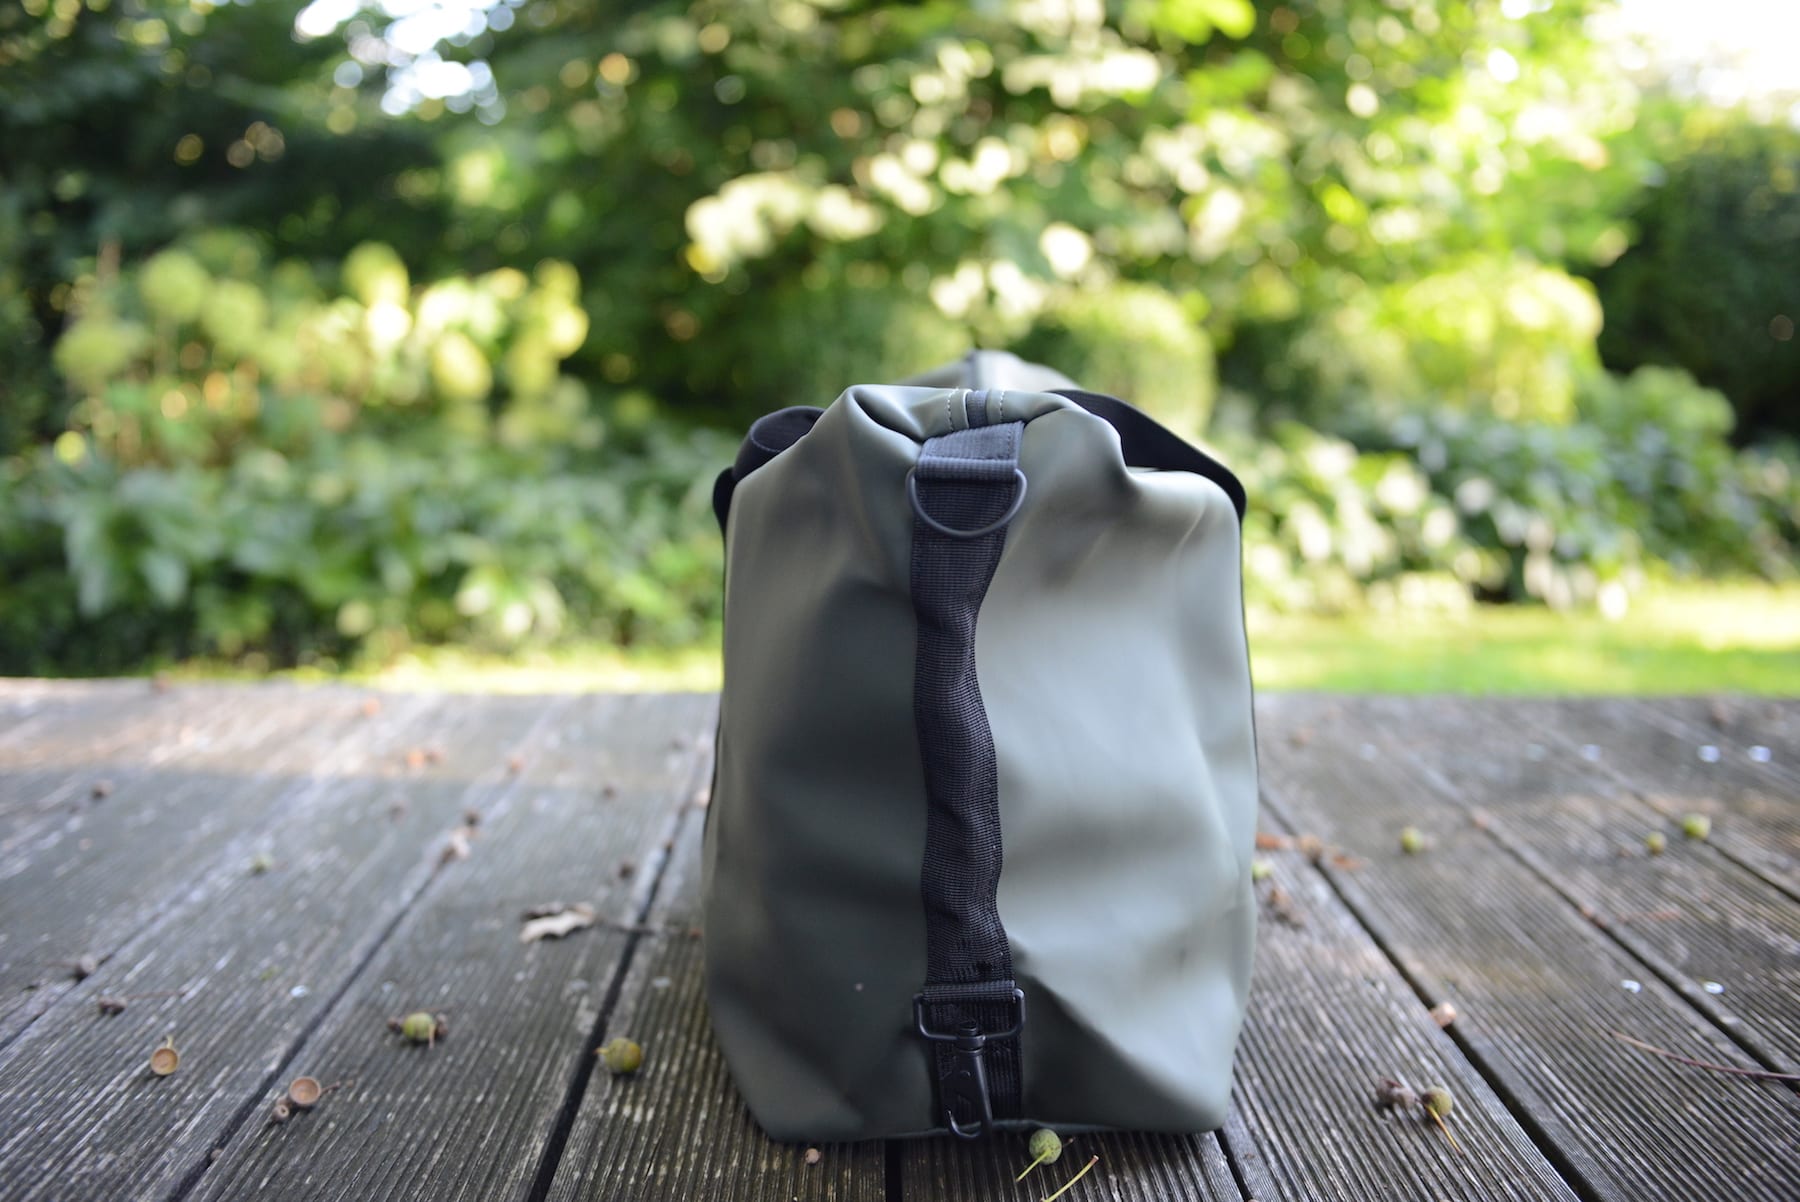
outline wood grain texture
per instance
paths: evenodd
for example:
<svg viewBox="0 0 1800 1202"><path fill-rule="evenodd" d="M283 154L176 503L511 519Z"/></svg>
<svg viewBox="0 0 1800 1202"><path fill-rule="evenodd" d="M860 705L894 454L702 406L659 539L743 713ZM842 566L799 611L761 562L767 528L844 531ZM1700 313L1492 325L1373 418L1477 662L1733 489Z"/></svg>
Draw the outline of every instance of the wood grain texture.
<svg viewBox="0 0 1800 1202"><path fill-rule="evenodd" d="M1263 900L1254 980L1224 1139L1252 1195L1259 1199L1355 1199L1373 1202L1400 1197L1443 1199L1574 1199L1574 1194L1459 1047L1430 1017L1429 1009L1371 940L1305 854L1290 850L1263 852L1275 871L1258 891ZM1401 1080L1417 1091L1443 1084L1456 1100L1449 1127L1461 1147L1460 1153L1422 1113L1384 1111L1375 1105L1376 1085L1383 1077ZM1275 887L1285 889L1296 925L1266 903ZM1267 815L1264 826L1282 829Z"/></svg>
<svg viewBox="0 0 1800 1202"><path fill-rule="evenodd" d="M805 1147L777 1143L764 1136L732 1085L711 1030L704 1003L702 940L695 936L700 920L700 853L704 811L696 807L688 812L616 1003L593 1040L595 1046L615 1036L638 1041L646 1054L643 1067L636 1075L617 1078L598 1066L580 1094L563 1153L547 1195L552 1202L660 1202L665 1199L729 1199L733 1202L885 1202L885 1164L882 1144L820 1145L820 1163L806 1164Z"/></svg>
<svg viewBox="0 0 1800 1202"><path fill-rule="evenodd" d="M1522 709L1546 746L1576 749L1671 822L1692 811L1713 818L1712 844L1800 900L1800 701L1719 698L1652 703L1608 701L1543 703ZM1750 756L1755 747L1767 748L1770 762L1760 764Z"/></svg>
<svg viewBox="0 0 1800 1202"><path fill-rule="evenodd" d="M1623 946L1771 1070L1800 1073L1800 905L1710 842L1685 839L1675 824L1601 766L1576 753L1540 759L1524 753L1541 728L1516 708L1502 713L1481 702L1442 700L1428 704L1396 700L1366 702L1362 711L1380 729L1405 730L1405 739L1383 738L1383 751L1408 758L1453 801L1478 797L1491 836ZM1483 756L1467 756L1457 745L1457 736L1479 724L1486 732ZM1645 844L1650 831L1664 835L1665 851L1652 855Z"/></svg>
<svg viewBox="0 0 1800 1202"><path fill-rule="evenodd" d="M124 715L117 731L100 728L52 739L51 750L37 762L57 764L76 784L50 790L50 798L66 797L0 851L0 884L6 899L0 924L0 1047L64 995L73 984L67 962L90 955L103 963L192 889L196 868L236 846L240 869L247 869L274 814L302 799L366 720L349 690L289 691L280 704L246 704L256 691L196 689L193 696L137 694L142 713ZM87 742L110 750L103 772L81 763L78 747ZM112 781L105 798L92 797L92 779Z"/></svg>
<svg viewBox="0 0 1800 1202"><path fill-rule="evenodd" d="M1042 1199L1097 1153L1103 1160L1065 1199L1682 1199L1786 1200L1800 1176L1800 1091L1669 1063L1615 1041L1610 1027L1709 1062L1791 1068L1799 1041L1799 703L1727 698L1653 703L1272 697L1258 705L1268 827L1318 835L1361 861L1265 851L1301 925L1265 919L1228 1124L1216 1137L1078 1136L1061 1163L1013 1186L1025 1141L916 1141L802 1148L764 1138L731 1085L705 1015L699 918L701 808L713 699L388 696L370 713L357 689L0 680L0 1198L233 1200L744 1199L748 1202ZM1371 1087L1384 1074L1453 1089L1459 1154L1422 1118L1376 1111ZM595 902L612 924L531 946L517 941L521 909L550 900ZM414 1006L447 1011L451 1035L431 1051L400 1045L383 1020ZM289 1078L350 1081L310 1113L270 1126L267 1109ZM628 1079L597 1069L592 1049L615 1034L645 1045L645 1069ZM468 806L481 818L469 859L441 864L439 853ZM152 1079L144 1061L166 1032L183 1052L179 1073ZM1684 843L1670 823L1688 809L1713 815L1713 839ZM105 957L86 982L36 963L85 953ZM122 1015L100 1016L96 997L174 989L185 996L134 1000ZM1435 840L1424 855L1402 856L1395 840L1408 823ZM1435 1000L1453 1000L1461 1017L1444 1032L1425 1013ZM1660 823L1670 842L1660 858L1642 853L1642 836Z"/></svg>
<svg viewBox="0 0 1800 1202"><path fill-rule="evenodd" d="M1787 1199L1800 1172L1800 1102L1790 1090L1690 1069L1628 1048L1607 1034L1615 1029L1695 1058L1755 1068L1753 1062L1557 892L1528 871L1402 757L1384 752L1383 738L1406 739L1405 729L1370 722L1348 702L1284 696L1263 709L1263 745L1288 750L1264 756L1264 780L1270 805L1297 825L1364 858L1359 870L1325 869L1334 885L1427 1001L1451 1000L1461 1014L1451 1032L1581 1193L1603 1199ZM1398 831L1410 823L1436 841L1426 854L1404 855L1397 846ZM1478 727L1461 736L1466 755L1484 755L1488 730Z"/></svg>
<svg viewBox="0 0 1800 1202"><path fill-rule="evenodd" d="M1083 1134L1070 1136L1058 1162L1039 1166L1020 1183L1013 1180L1031 1162L1025 1134L1013 1133L974 1143L944 1137L909 1141L899 1145L904 1198L939 1199L1027 1200L1037 1202L1069 1181L1096 1155L1101 1159L1064 1198L1219 1202L1243 1197L1215 1134L1181 1136L1138 1133Z"/></svg>
<svg viewBox="0 0 1800 1202"><path fill-rule="evenodd" d="M539 701L495 698L449 705L428 698L390 707L358 729L363 733L322 754L263 827L187 862L188 887L179 900L120 948L98 973L67 992L0 1055L1 1198L143 1198L167 1196L203 1165L208 1151L258 1103L293 1047L345 987L440 867L437 853L466 806L489 809L516 787L503 760L556 715ZM149 1054L166 1034L173 1034L184 1063L175 1075L157 1080L145 1071ZM184 996L143 999L114 1017L97 1014L96 997L177 989ZM408 766L406 750L428 740L442 748L440 760ZM277 867L262 875L247 870L254 847L271 847ZM402 798L408 805L396 820L389 805Z"/></svg>
<svg viewBox="0 0 1800 1202"><path fill-rule="evenodd" d="M17 845L35 826L90 799L93 784L144 774L148 769L147 750L191 746L197 732L232 716L245 717L228 690L200 687L158 692L143 682L83 683L67 693L16 695L16 682L0 681L0 699L9 699L17 716L14 722L0 716L0 854Z"/></svg>
<svg viewBox="0 0 1800 1202"><path fill-rule="evenodd" d="M577 1068L593 1057L589 1040L638 916L704 758L698 739L711 731L711 698L692 696L584 698L560 713L525 767L520 784L485 812L468 861L448 865L401 920L369 964L290 1059L281 1077L307 1073L321 1080L355 1079L313 1112L273 1126L259 1108L206 1170L192 1199L376 1200L429 1197L435 1202L491 1202L528 1197ZM526 945L519 938L522 910L552 901L591 903L603 925ZM431 1049L406 1045L388 1030L383 1018L416 1009L446 1011L450 1036Z"/></svg>

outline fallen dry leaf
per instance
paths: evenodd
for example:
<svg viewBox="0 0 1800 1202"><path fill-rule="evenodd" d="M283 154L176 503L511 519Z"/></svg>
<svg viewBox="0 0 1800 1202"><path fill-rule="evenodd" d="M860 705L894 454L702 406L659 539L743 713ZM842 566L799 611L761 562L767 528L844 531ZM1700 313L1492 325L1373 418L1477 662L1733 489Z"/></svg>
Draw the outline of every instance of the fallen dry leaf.
<svg viewBox="0 0 1800 1202"><path fill-rule="evenodd" d="M1289 893L1277 885L1270 887L1264 896L1264 901L1272 915L1278 920L1287 925L1296 928L1304 927L1304 920Z"/></svg>
<svg viewBox="0 0 1800 1202"><path fill-rule="evenodd" d="M460 826L450 831L440 855L440 863L448 863L458 860L467 860L470 855L470 840L475 833L472 827Z"/></svg>
<svg viewBox="0 0 1800 1202"><path fill-rule="evenodd" d="M1287 850L1291 845L1291 841L1285 836L1258 831L1255 837L1255 849L1264 851L1277 850Z"/></svg>
<svg viewBox="0 0 1800 1202"><path fill-rule="evenodd" d="M559 938L577 930L593 926L597 917L595 910L589 905L578 903L558 913L532 919L526 922L520 933L520 940L527 943L546 938Z"/></svg>

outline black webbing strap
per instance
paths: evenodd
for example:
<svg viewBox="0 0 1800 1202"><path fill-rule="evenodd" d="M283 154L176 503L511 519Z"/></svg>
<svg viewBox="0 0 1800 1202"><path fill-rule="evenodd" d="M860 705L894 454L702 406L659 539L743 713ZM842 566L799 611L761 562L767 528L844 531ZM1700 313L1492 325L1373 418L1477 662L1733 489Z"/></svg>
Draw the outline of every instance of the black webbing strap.
<svg viewBox="0 0 1800 1202"><path fill-rule="evenodd" d="M753 423L741 445L733 465L720 473L715 482L713 493L713 508L722 533L725 529L732 497L738 483L792 445L812 428L824 411L819 407L795 406L771 412Z"/></svg>
<svg viewBox="0 0 1800 1202"><path fill-rule="evenodd" d="M992 1119L1020 1116L1021 1076L1016 1033L1022 1021L1022 998L1014 988L1009 944L998 914L996 897L1002 862L995 750L976 675L975 640L977 614L999 561L1009 519L1023 495L1018 463L1022 421L968 428L927 440L908 485L915 509L910 590L918 627L913 704L927 795L926 842L920 881L926 928L927 978L915 1004L915 1022L935 1050L940 1117L958 1135L980 1135ZM976 393L968 407L972 421L986 418L985 396Z"/></svg>
<svg viewBox="0 0 1800 1202"><path fill-rule="evenodd" d="M1119 435L1124 459L1128 466L1189 472L1211 480L1227 493L1241 522L1246 510L1247 496L1243 486L1229 469L1128 403L1110 396L1073 389L1055 389L1051 393L1070 400L1112 425Z"/></svg>

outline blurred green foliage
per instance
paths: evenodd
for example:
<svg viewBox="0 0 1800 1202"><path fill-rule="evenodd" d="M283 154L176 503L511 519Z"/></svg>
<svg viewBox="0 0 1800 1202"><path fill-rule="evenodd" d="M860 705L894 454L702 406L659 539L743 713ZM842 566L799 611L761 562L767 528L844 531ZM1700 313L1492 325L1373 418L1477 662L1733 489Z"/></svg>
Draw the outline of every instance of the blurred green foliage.
<svg viewBox="0 0 1800 1202"><path fill-rule="evenodd" d="M1609 364L1626 369L1645 363L1677 364L1732 399L1744 437L1777 433L1800 438L1800 344L1795 327L1800 318L1800 131L1785 125L1749 122L1702 110L1680 114L1664 156L1670 165L1634 208L1635 242L1618 260L1595 274L1608 317L1599 348Z"/></svg>
<svg viewBox="0 0 1800 1202"><path fill-rule="evenodd" d="M272 653L280 661L337 656L358 643L389 654L416 640L464 639L503 645L573 629L625 643L695 640L717 620L717 584L707 476L731 449L727 438L674 435L642 394L620 393L601 406L560 366L587 333L573 269L546 259L531 276L510 268L415 287L391 247L365 242L344 258L341 284L327 284L297 260L269 262L254 236L217 228L178 243L87 294L55 357L79 397L54 444L16 462L0 521L9 603L0 607L0 658L17 670L119 670L148 655Z"/></svg>
<svg viewBox="0 0 1800 1202"><path fill-rule="evenodd" d="M372 7L317 28L295 0L23 0L0 16L0 670L109 670L193 653L334 660L452 639L509 647L568 634L680 645L717 623L718 548L704 493L731 440L714 431L783 404L827 404L846 383L903 377L979 345L1013 348L1221 445L1252 487L1247 557L1255 596L1289 610L1525 599L1616 608L1646 574L1788 571L1796 544L1794 453L1730 442L1792 425L1792 253L1797 215L1792 134L1640 93L1588 34L1602 0L1504 6L1496 0L986 0L972 5L710 0L606 8L568 0L506 0L420 39L421 9Z"/></svg>

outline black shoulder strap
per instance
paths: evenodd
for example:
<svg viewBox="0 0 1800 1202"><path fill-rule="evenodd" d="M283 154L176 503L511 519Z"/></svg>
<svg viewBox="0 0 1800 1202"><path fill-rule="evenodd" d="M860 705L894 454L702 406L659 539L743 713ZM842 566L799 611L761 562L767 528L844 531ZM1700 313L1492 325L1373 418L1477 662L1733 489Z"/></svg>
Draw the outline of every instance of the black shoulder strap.
<svg viewBox="0 0 1800 1202"><path fill-rule="evenodd" d="M1241 483L1229 469L1131 405L1111 396L1074 389L1060 389L1052 391L1112 425L1119 435L1124 459L1128 466L1189 472L1213 481L1228 495L1241 522L1247 508L1247 495ZM818 407L798 406L778 410L762 417L751 426L733 465L718 475L713 492L713 508L723 532L736 484L807 434L824 411Z"/></svg>
<svg viewBox="0 0 1800 1202"><path fill-rule="evenodd" d="M1247 495L1241 483L1229 469L1128 403L1110 396L1073 389L1059 389L1052 392L1074 402L1090 413L1108 422L1119 433L1124 459L1128 466L1183 471L1203 476L1219 486L1229 497L1241 523L1247 509Z"/></svg>
<svg viewBox="0 0 1800 1202"><path fill-rule="evenodd" d="M772 412L754 422L741 445L733 465L723 470L716 479L713 492L713 508L722 533L725 529L732 497L738 483L792 445L810 430L824 412L822 408L810 406L794 406Z"/></svg>

